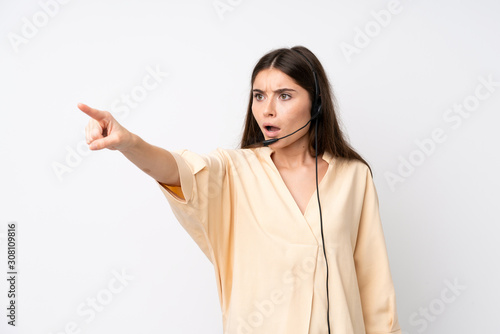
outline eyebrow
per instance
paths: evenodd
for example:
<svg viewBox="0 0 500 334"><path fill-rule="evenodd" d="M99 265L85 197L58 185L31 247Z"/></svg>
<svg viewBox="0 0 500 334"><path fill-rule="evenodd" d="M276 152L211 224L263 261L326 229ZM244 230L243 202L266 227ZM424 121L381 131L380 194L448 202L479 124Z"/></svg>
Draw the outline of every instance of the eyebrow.
<svg viewBox="0 0 500 334"><path fill-rule="evenodd" d="M277 93L281 93L291 91L296 92L296 90L289 88L282 88L280 89L275 90L272 92ZM263 93L265 92L259 89L253 89L253 92Z"/></svg>

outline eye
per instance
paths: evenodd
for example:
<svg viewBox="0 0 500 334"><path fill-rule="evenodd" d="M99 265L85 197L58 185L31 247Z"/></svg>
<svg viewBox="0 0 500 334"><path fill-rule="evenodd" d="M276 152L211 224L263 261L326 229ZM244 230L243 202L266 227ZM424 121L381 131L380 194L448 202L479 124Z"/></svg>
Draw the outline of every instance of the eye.
<svg viewBox="0 0 500 334"><path fill-rule="evenodd" d="M255 93L254 96L254 97L257 101L261 101L263 99L263 95L259 93Z"/></svg>
<svg viewBox="0 0 500 334"><path fill-rule="evenodd" d="M280 99L285 100L289 100L291 97L291 95L289 94L284 93L280 94Z"/></svg>

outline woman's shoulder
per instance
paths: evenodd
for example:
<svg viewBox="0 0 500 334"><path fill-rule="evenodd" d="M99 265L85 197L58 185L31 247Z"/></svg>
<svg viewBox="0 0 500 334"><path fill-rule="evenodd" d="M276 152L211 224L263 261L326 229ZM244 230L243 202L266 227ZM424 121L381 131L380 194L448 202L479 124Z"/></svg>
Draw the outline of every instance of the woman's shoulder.
<svg viewBox="0 0 500 334"><path fill-rule="evenodd" d="M357 178L366 179L369 175L371 178L371 171L369 166L364 162L358 159L350 159L339 157L333 157L334 163L336 166L337 173L353 178Z"/></svg>

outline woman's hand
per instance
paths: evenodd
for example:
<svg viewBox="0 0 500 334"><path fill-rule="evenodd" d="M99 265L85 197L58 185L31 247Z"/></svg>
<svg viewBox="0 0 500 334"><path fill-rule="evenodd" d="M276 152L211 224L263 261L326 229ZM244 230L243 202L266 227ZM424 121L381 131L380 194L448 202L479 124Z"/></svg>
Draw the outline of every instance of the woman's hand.
<svg viewBox="0 0 500 334"><path fill-rule="evenodd" d="M133 144L133 135L126 129L117 122L109 112L92 108L80 102L77 107L91 118L85 129L87 143L91 150L100 150L106 148L112 150L118 150L123 152L130 148Z"/></svg>

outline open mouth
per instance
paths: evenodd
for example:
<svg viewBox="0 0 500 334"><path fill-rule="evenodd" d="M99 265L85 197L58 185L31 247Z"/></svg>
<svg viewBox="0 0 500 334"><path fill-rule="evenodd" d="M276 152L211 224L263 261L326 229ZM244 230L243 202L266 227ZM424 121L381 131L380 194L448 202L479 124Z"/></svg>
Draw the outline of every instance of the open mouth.
<svg viewBox="0 0 500 334"><path fill-rule="evenodd" d="M266 136L271 138L276 137L277 137L280 130L280 128L273 126L269 125L265 125L267 126L264 126L264 131Z"/></svg>

